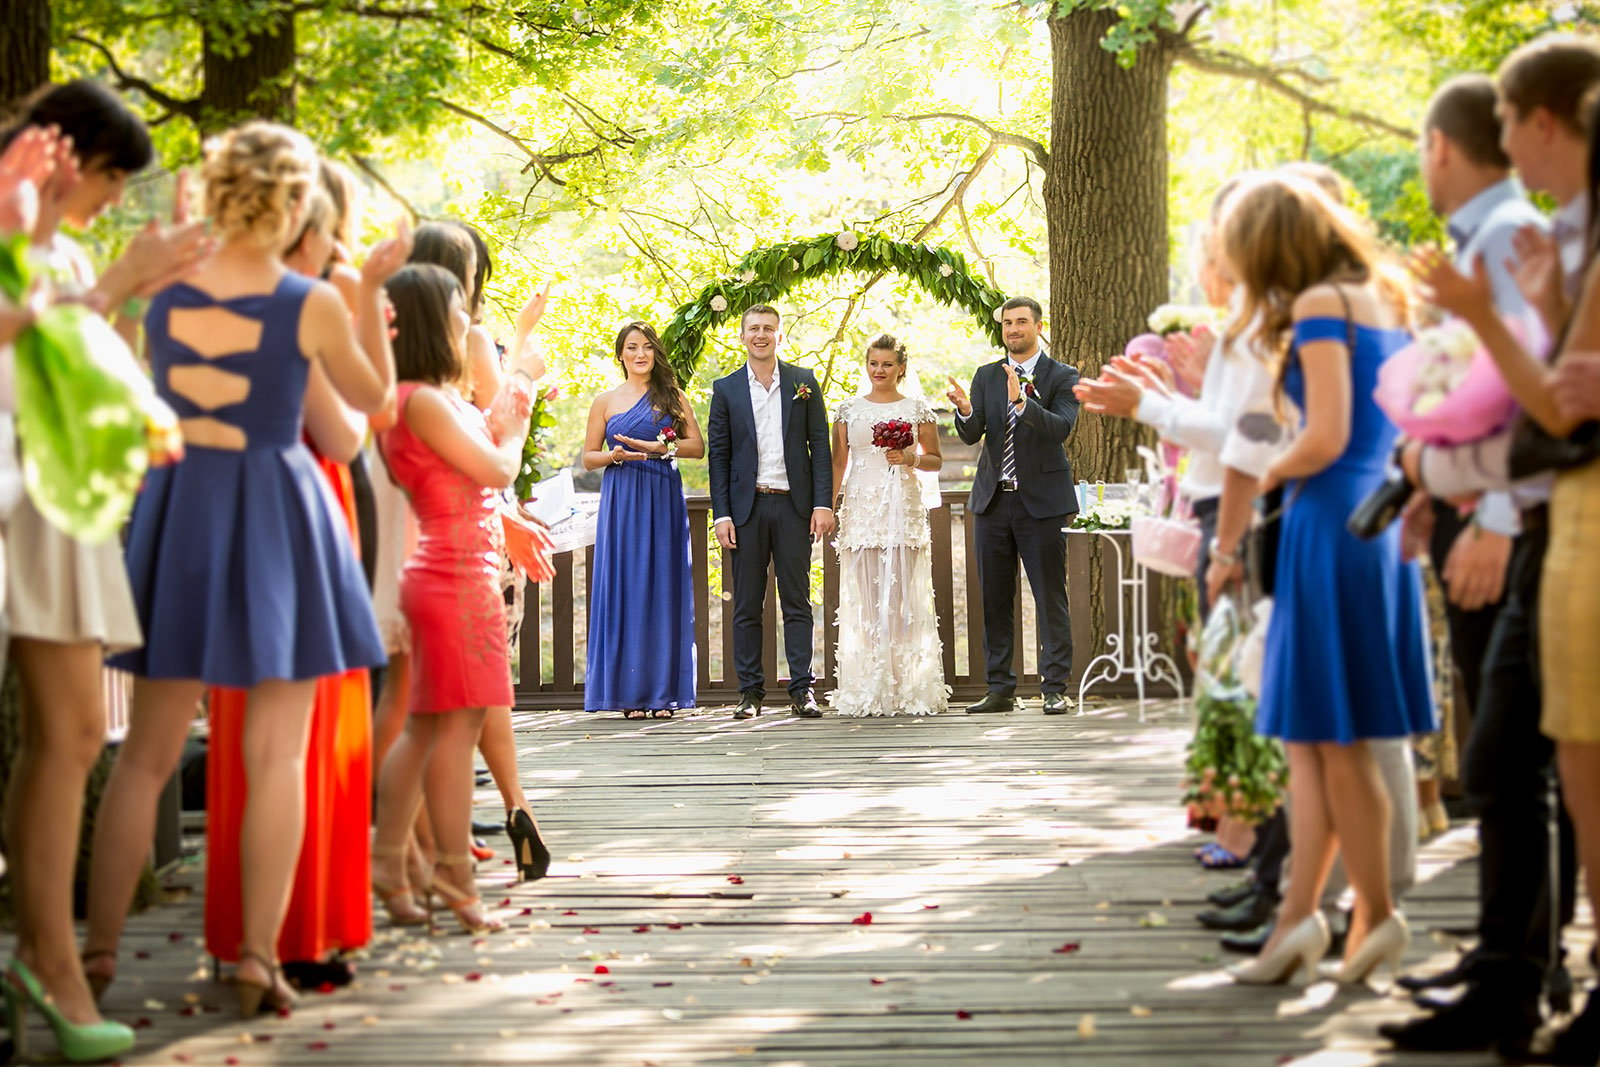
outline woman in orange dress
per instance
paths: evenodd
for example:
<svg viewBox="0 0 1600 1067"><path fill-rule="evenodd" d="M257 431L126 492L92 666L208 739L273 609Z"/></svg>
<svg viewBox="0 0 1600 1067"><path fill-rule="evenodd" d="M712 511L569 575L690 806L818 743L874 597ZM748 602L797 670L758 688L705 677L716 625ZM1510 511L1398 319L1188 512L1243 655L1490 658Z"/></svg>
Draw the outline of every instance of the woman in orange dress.
<svg viewBox="0 0 1600 1067"><path fill-rule="evenodd" d="M318 680L313 706L306 766L306 828L290 902L278 946L286 977L299 986L345 985L354 974L346 964L326 957L365 946L372 937L369 831L371 807L371 699L369 671L360 669ZM238 838L246 796L241 749L246 695L242 690L213 688L209 697L211 733L208 751L207 816L206 943L211 955L235 963L241 930ZM339 400L315 372L307 390L307 441L360 550L355 497L347 460L359 451L366 423ZM319 277L332 260L337 215L330 198L313 197L303 228L285 256L285 265L302 274Z"/></svg>

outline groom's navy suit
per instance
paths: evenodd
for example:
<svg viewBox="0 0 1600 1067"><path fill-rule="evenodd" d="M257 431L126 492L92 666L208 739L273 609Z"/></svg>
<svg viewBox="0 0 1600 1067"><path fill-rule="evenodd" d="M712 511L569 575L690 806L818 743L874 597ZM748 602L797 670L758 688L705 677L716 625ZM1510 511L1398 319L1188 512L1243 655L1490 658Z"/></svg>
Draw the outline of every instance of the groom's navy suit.
<svg viewBox="0 0 1600 1067"><path fill-rule="evenodd" d="M1028 397L1015 422L1015 480L1008 484L1002 477L1008 422L1008 389L1003 360L983 364L975 373L970 390L971 416L956 418L956 434L969 445L985 442L968 502L976 518L975 537L983 605L988 691L1011 697L1017 684L1013 660L1016 573L1020 559L1036 599L1043 693L1063 693L1071 672L1072 646L1066 587L1066 543L1063 528L1078 510L1070 463L1064 445L1076 422L1080 405L1072 391L1080 376L1074 368L1052 360L1041 346L1031 377L1037 395Z"/></svg>
<svg viewBox="0 0 1600 1067"><path fill-rule="evenodd" d="M765 695L762 621L769 561L774 563L784 625L786 657L790 668L789 693L798 698L812 688L813 622L809 585L811 550L810 521L815 508L832 508L833 488L828 419L820 387L812 371L778 362L778 394L771 402L779 405L783 473L787 491L773 492L762 480L757 419L753 409L748 363L713 383L706 436L714 520L731 519L736 533L736 547L730 554L734 601L734 661L741 692Z"/></svg>

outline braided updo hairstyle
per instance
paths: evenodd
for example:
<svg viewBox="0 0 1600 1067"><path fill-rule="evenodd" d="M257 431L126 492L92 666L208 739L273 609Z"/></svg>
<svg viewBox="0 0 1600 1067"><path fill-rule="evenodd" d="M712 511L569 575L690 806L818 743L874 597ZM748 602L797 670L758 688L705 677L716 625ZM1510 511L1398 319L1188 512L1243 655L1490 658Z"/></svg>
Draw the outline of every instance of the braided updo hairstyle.
<svg viewBox="0 0 1600 1067"><path fill-rule="evenodd" d="M318 181L318 156L307 137L283 125L261 121L252 121L229 130L207 142L203 171L206 211L221 240L245 235L270 248L283 248L291 235L314 183Z"/></svg>
<svg viewBox="0 0 1600 1067"><path fill-rule="evenodd" d="M908 365L908 353L907 346L888 333L882 333L867 345L866 354L870 355L872 351L888 351L894 355L901 370L900 377L896 384L904 381L909 370Z"/></svg>

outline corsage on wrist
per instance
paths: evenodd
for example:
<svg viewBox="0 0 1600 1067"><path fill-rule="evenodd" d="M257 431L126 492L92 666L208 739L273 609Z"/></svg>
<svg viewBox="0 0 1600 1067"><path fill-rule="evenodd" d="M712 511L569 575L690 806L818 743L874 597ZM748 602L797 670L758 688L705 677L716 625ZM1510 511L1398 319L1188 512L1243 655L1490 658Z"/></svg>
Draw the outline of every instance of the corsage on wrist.
<svg viewBox="0 0 1600 1067"><path fill-rule="evenodd" d="M665 446L662 455L664 459L671 460L675 458L678 447L678 438L675 429L669 426L661 430L658 434L656 440Z"/></svg>

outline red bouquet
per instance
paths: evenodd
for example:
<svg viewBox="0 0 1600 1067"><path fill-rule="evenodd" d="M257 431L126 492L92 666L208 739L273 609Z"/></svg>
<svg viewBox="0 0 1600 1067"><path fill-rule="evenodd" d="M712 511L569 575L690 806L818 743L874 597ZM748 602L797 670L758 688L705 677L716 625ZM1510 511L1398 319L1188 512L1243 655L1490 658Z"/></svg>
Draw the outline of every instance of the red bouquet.
<svg viewBox="0 0 1600 1067"><path fill-rule="evenodd" d="M912 447L915 439L913 426L905 420L887 420L876 424L872 428L873 437L872 442L874 446L890 450L906 450Z"/></svg>

